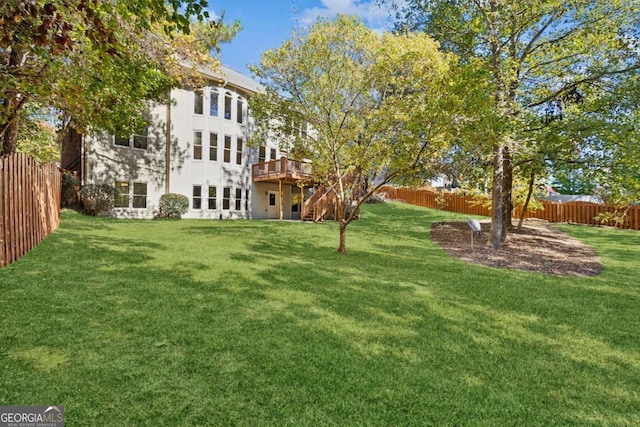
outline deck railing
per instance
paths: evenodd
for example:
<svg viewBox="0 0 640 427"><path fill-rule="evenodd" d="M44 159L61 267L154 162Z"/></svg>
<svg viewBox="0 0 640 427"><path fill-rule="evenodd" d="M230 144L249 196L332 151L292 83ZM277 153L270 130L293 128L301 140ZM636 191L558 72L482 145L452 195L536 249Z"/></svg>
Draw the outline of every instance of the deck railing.
<svg viewBox="0 0 640 427"><path fill-rule="evenodd" d="M288 179L299 180L311 179L313 176L312 164L289 159L286 157L282 157L281 159L258 163L252 166L252 175L254 181L265 181L275 179Z"/></svg>

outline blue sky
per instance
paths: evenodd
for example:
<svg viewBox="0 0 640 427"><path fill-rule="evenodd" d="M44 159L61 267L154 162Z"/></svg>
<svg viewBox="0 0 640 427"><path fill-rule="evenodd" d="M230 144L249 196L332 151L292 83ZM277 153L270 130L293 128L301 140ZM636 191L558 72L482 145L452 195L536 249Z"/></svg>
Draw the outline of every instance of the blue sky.
<svg viewBox="0 0 640 427"><path fill-rule="evenodd" d="M225 21L239 20L243 28L231 43L222 45L221 59L223 64L248 75L247 64L258 64L262 51L280 46L285 39L289 38L294 27L299 26L305 26L315 21L318 16L331 17L338 13L342 13L359 16L370 28L377 30L388 29L390 25L389 12L377 7L374 0L240 0L222 1L210 0L211 7L218 15L221 10L225 10Z"/></svg>

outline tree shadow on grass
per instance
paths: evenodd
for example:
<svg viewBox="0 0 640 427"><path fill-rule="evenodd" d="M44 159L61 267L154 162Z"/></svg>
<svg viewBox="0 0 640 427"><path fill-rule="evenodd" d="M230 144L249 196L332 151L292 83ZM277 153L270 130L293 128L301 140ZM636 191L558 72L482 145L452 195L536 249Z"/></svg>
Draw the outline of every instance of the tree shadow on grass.
<svg viewBox="0 0 640 427"><path fill-rule="evenodd" d="M509 275L494 269L476 268L484 273L480 280L469 268L446 267L451 264L441 253L434 256L428 251L408 245L403 252L391 247L386 261L372 259L370 252L351 251L349 256L325 256L326 269L310 261L278 266L261 273L264 299L249 310L246 316L256 316L261 319L285 318L313 334L330 335L364 357L387 366L404 364L403 373L411 372L410 389L419 394L430 388L435 392L450 393L470 403L474 409L455 407L463 417L479 410L495 421L509 419L518 423L551 423L582 424L587 420L585 406L607 418L621 416L602 403L624 390L626 372L638 365L640 359L634 349L618 347L582 322L580 315L597 308L601 301L591 301L577 313L543 311L544 301L525 301L549 283L534 281L537 275L513 274L526 280L527 284L516 289L514 280L506 288L498 285ZM309 255L322 248L305 245L290 247L271 243L267 248L270 256L283 261L293 253ZM407 273L407 269L416 267L416 263L428 264L437 274L425 267L424 276ZM567 289L560 285L560 292L553 291L543 298L559 298ZM622 417L632 421L632 405ZM252 249L257 253L265 246L257 242ZM602 382L596 378L616 378L611 382ZM304 268L313 268L313 273L304 272ZM513 399L519 402L516 409Z"/></svg>
<svg viewBox="0 0 640 427"><path fill-rule="evenodd" d="M3 313L3 343L12 349L0 356L10 368L0 381L0 398L4 401L58 401L66 403L74 420L86 425L108 416L120 425L148 422L170 425L208 424L213 418L219 424L378 425L458 424L513 425L583 425L591 422L632 424L638 421L638 381L638 346L623 336L636 330L637 322L618 311L633 312L634 301L611 294L607 298L589 288L594 281L556 278L468 265L454 261L424 238L432 214L395 206L365 209L364 219L348 230L348 256L335 253L337 230L335 224L259 223L180 223L176 235L204 236L209 247L182 246L173 263L164 263L163 253L175 250L174 242L141 241L128 237L126 229L114 224L114 235L76 233L65 229L42 249L55 254L45 262L31 255L11 273L0 272L4 287L22 289L2 296L12 311ZM221 263L210 262L220 241L228 255ZM36 362L61 361L61 369L39 369ZM38 265L34 275L24 282L20 273ZM29 301L31 312L21 311L20 301ZM66 245L70 240L78 242L71 252ZM51 279L46 291L41 284ZM606 314L607 322L596 321Z"/></svg>

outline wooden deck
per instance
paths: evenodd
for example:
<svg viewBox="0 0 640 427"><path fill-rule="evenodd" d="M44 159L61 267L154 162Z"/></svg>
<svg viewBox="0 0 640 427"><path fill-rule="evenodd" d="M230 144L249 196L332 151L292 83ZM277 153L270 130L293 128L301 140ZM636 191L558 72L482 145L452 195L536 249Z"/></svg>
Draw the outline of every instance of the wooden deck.
<svg viewBox="0 0 640 427"><path fill-rule="evenodd" d="M271 182L275 183L280 182L284 184L295 184L300 181L304 181L310 184L313 182L313 176L311 164L282 157L282 159L259 163L252 165L252 178L253 182Z"/></svg>

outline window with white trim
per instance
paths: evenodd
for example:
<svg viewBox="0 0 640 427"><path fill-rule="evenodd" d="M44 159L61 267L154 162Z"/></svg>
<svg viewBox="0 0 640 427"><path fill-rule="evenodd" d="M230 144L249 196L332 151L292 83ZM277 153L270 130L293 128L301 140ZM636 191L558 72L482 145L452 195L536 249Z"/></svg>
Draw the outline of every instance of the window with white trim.
<svg viewBox="0 0 640 427"><path fill-rule="evenodd" d="M236 164L240 165L242 164L243 150L243 143L242 139L239 137L237 138L236 151Z"/></svg>
<svg viewBox="0 0 640 427"><path fill-rule="evenodd" d="M237 123L242 124L245 122L244 117L245 117L244 112L244 103L242 98L238 98L236 102L236 115L237 113L236 119Z"/></svg>
<svg viewBox="0 0 640 427"><path fill-rule="evenodd" d="M226 163L230 163L231 155L231 136L229 136L225 135L224 144L223 161Z"/></svg>
<svg viewBox="0 0 640 427"><path fill-rule="evenodd" d="M115 145L143 150L147 150L148 144L148 127L143 127L128 137L114 136L114 143Z"/></svg>
<svg viewBox="0 0 640 427"><path fill-rule="evenodd" d="M213 117L217 117L219 108L218 105L219 95L217 89L211 89L210 94L210 108L209 115Z"/></svg>
<svg viewBox="0 0 640 427"><path fill-rule="evenodd" d="M201 191L202 189L200 185L194 185L192 188L192 208L195 210L200 210L202 206L202 193Z"/></svg>
<svg viewBox="0 0 640 427"><path fill-rule="evenodd" d="M209 186L208 189L208 209L211 210L216 210L217 208L217 204L216 195L217 191L215 186Z"/></svg>
<svg viewBox="0 0 640 427"><path fill-rule="evenodd" d="M201 91L194 91L194 114L202 115L203 113L203 92Z"/></svg>
<svg viewBox="0 0 640 427"><path fill-rule="evenodd" d="M213 132L212 131L209 135L209 160L213 161L217 161L218 141L218 134Z"/></svg>
<svg viewBox="0 0 640 427"><path fill-rule="evenodd" d="M202 158L202 132L200 131L196 131L194 132L193 153L193 158L197 160L201 160Z"/></svg>
<svg viewBox="0 0 640 427"><path fill-rule="evenodd" d="M114 207L121 208L145 209L147 206L147 195L148 197L147 183L139 182L119 181L115 181L116 197L114 201Z"/></svg>
<svg viewBox="0 0 640 427"><path fill-rule="evenodd" d="M143 209L147 207L147 183L139 183L133 182L133 188L132 207L135 208Z"/></svg>
<svg viewBox="0 0 640 427"><path fill-rule="evenodd" d="M229 187L224 187L223 192L223 210L229 210L230 208L230 202L231 188Z"/></svg>
<svg viewBox="0 0 640 427"><path fill-rule="evenodd" d="M115 181L115 185L116 195L114 202L114 207L119 208L129 208L129 181Z"/></svg>
<svg viewBox="0 0 640 427"><path fill-rule="evenodd" d="M232 97L230 93L226 93L225 95L224 110L224 118L230 120L231 120L232 116Z"/></svg>
<svg viewBox="0 0 640 427"><path fill-rule="evenodd" d="M238 188L235 192L235 209L236 211L240 211L241 209L242 203L241 205L242 197L242 190Z"/></svg>

